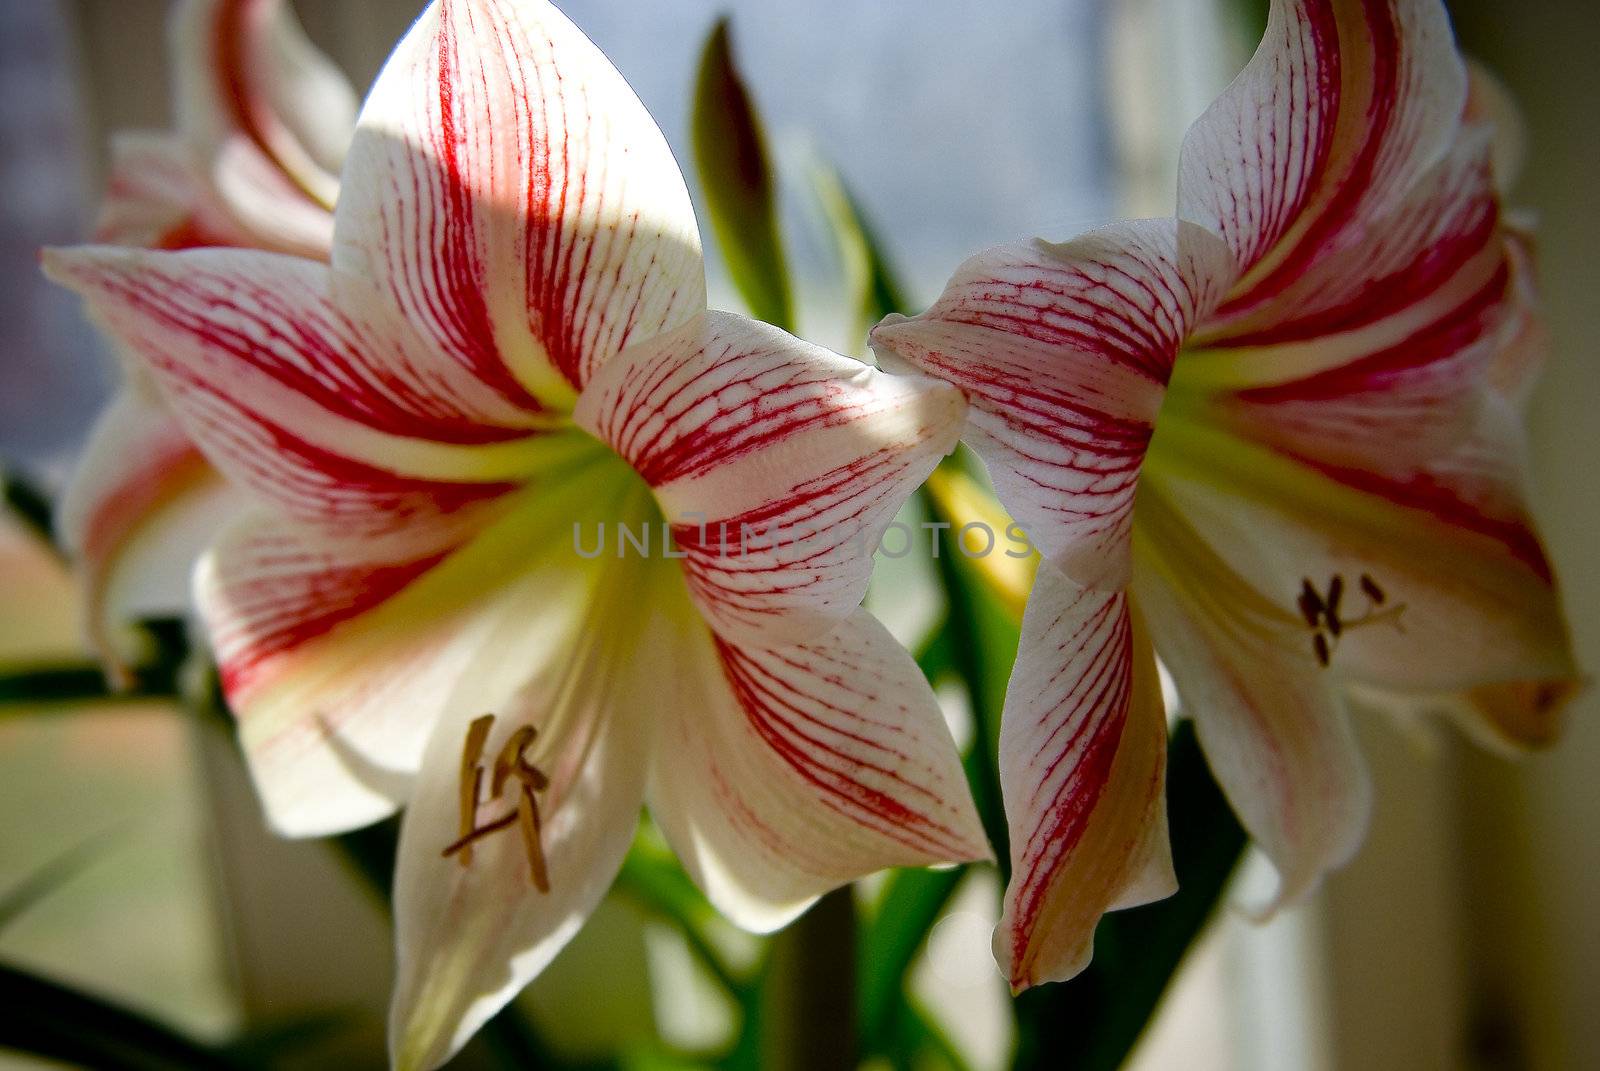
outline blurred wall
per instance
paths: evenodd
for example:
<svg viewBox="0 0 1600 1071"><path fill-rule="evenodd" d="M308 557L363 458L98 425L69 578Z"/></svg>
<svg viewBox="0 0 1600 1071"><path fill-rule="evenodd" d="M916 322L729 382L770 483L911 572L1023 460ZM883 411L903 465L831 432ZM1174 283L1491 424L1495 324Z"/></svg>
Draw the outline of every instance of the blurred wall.
<svg viewBox="0 0 1600 1071"><path fill-rule="evenodd" d="M1515 199L1539 214L1539 264L1553 341L1553 356L1535 402L1532 421L1535 500L1565 592L1581 665L1591 674L1600 668L1600 568L1595 537L1600 530L1600 485L1594 455L1600 424L1600 210L1595 184L1600 174L1600 127L1594 112L1600 97L1600 7L1587 0L1547 0L1511 6L1496 0L1452 0L1464 48L1496 70L1519 101L1527 119L1529 154ZM1595 1067L1600 1055L1600 795L1600 698L1593 688L1573 706L1568 736L1549 753L1512 767L1472 754L1462 761L1460 845L1468 890L1477 890L1468 951L1477 1040L1486 1066L1545 1069Z"/></svg>

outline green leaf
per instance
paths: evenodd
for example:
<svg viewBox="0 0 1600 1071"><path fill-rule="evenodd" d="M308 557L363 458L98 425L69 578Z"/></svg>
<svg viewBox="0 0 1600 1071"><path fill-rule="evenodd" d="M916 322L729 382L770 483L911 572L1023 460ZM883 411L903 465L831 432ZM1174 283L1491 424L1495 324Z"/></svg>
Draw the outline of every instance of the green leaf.
<svg viewBox="0 0 1600 1071"><path fill-rule="evenodd" d="M48 496L39 487L8 465L0 465L0 494L3 498L4 508L30 529L40 540L53 548L57 547L54 529L54 507Z"/></svg>
<svg viewBox="0 0 1600 1071"><path fill-rule="evenodd" d="M852 297L859 335L863 336L884 317L892 313L905 313L909 307L902 288L858 202L836 170L825 162L817 161L811 168L811 184L815 195L832 230L835 244Z"/></svg>
<svg viewBox="0 0 1600 1071"><path fill-rule="evenodd" d="M733 60L727 19L717 21L703 49L697 77L691 119L693 150L714 234L733 281L755 317L791 332L795 328L788 276L778 222L776 184L760 123L751 98Z"/></svg>
<svg viewBox="0 0 1600 1071"><path fill-rule="evenodd" d="M46 862L0 897L0 932L4 931L21 915L59 889L91 865L108 844L120 842L126 835L126 823L120 823L116 828L104 831L66 850Z"/></svg>
<svg viewBox="0 0 1600 1071"><path fill-rule="evenodd" d="M73 1065L113 1071L228 1071L253 1066L224 1051L195 1041L165 1025L109 1001L79 991L10 966L0 965L0 1047Z"/></svg>
<svg viewBox="0 0 1600 1071"><path fill-rule="evenodd" d="M1094 961L1083 973L1066 983L1036 987L1016 1000L1019 1030L1018 1067L1059 1066L1085 1071L1113 1071L1122 1065L1154 1014L1184 956L1214 912L1245 847L1246 836L1207 767L1191 723L1185 719L1172 731L1168 761L1168 813L1179 892L1164 901L1107 915L1096 930Z"/></svg>
<svg viewBox="0 0 1600 1071"><path fill-rule="evenodd" d="M905 995L905 981L915 957L965 874L964 868L944 870L906 869L894 871L881 897L879 910L862 929L858 944L857 973L859 989L858 1014L866 1053L887 1054L893 1047Z"/></svg>

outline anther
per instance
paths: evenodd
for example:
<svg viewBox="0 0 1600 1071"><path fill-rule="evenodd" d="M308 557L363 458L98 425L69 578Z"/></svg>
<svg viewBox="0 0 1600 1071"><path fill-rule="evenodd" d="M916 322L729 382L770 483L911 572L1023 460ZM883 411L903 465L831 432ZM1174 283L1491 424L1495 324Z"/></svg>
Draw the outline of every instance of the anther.
<svg viewBox="0 0 1600 1071"><path fill-rule="evenodd" d="M1314 629L1318 627L1320 619L1324 611L1324 606L1320 596L1309 578L1304 578L1302 582L1302 588L1297 600L1298 606L1308 626Z"/></svg>
<svg viewBox="0 0 1600 1071"><path fill-rule="evenodd" d="M495 719L493 714L486 714L470 723L463 748L459 792L460 817L458 837L442 850L443 857L457 856L464 867L472 861L472 845L484 837L517 826L528 859L530 880L541 893L550 891L548 869L541 842L542 823L535 794L549 788L549 779L528 758L526 753L538 734L534 726L521 726L512 733L497 755L490 776L489 800L498 799L509 780L515 782L517 801L511 811L481 826L477 824L477 812L485 778L483 752Z"/></svg>

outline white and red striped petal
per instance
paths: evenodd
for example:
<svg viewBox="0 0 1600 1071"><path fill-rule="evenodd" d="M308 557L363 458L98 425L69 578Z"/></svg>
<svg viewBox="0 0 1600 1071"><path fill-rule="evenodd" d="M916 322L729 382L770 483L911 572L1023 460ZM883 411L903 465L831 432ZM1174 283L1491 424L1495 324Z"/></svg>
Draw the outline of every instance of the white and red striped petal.
<svg viewBox="0 0 1600 1071"><path fill-rule="evenodd" d="M705 307L703 268L695 219L681 174L658 128L618 73L588 39L544 0L435 0L389 59L362 111L337 211L335 264L380 288L429 340L510 401L532 408L567 405L592 372L623 347L679 325Z"/></svg>
<svg viewBox="0 0 1600 1071"><path fill-rule="evenodd" d="M1361 465L1325 463L1196 429L1175 429L1170 452L1164 440L1151 459L1170 497L1206 534L1230 568L1285 611L1291 613L1306 582L1324 594L1337 577L1343 593L1340 633L1326 636L1333 677L1418 697L1538 684L1516 693L1531 701L1554 703L1577 676L1554 579L1524 502L1515 417L1504 398L1480 398L1470 433L1427 459L1399 447L1388 460L1376 445ZM1529 710L1526 724L1549 724L1554 710ZM1325 624L1305 626L1300 644L1311 652L1315 633Z"/></svg>
<svg viewBox="0 0 1600 1071"><path fill-rule="evenodd" d="M1080 583L1119 587L1127 578L1127 543L1137 477L1179 346L1233 278L1232 259L1219 240L1195 227L1166 220L1113 225L1061 245L1040 242L992 249L964 263L934 306L916 319L889 318L873 330L872 343L882 360L900 363L959 386L971 404L967 440L988 463L1000 499L1045 556Z"/></svg>
<svg viewBox="0 0 1600 1071"><path fill-rule="evenodd" d="M676 539L692 589L711 624L733 642L791 640L828 629L855 610L866 590L873 551L898 509L956 443L965 410L960 394L946 385L920 377L893 377L742 316L713 311L668 334L625 351L600 370L580 399L574 418L624 457L654 490Z"/></svg>
<svg viewBox="0 0 1600 1071"><path fill-rule="evenodd" d="M1354 332L1363 327L1392 336L1416 330L1466 299L1466 295L1490 282L1503 266L1505 256L1501 216L1490 158L1490 135L1486 127L1463 128L1456 140L1389 213L1371 220L1361 232L1323 250L1297 276L1282 280L1270 297L1242 319L1225 309L1197 332L1196 346L1257 347Z"/></svg>
<svg viewBox="0 0 1600 1071"><path fill-rule="evenodd" d="M282 247L262 240L238 221L204 180L203 164L193 146L174 133L124 133L111 139L110 173L95 226L95 241L108 244L172 250L208 246L258 246L289 252L300 251L294 243Z"/></svg>
<svg viewBox="0 0 1600 1071"><path fill-rule="evenodd" d="M1241 822L1278 871L1279 887L1267 910L1293 903L1315 888L1323 875L1349 860L1364 836L1370 805L1370 786L1349 718L1313 648L1312 637L1289 597L1278 602L1259 592L1229 567L1184 511L1165 498L1165 481L1150 473L1141 491L1134 593L1149 625L1156 650L1174 678L1184 709L1192 717L1210 767Z"/></svg>
<svg viewBox="0 0 1600 1071"><path fill-rule="evenodd" d="M254 512L236 524L199 563L196 596L254 780L270 824L286 836L321 836L359 827L389 814L406 799L426 737L471 653L477 622L458 613L406 620L388 607L439 564L445 552L434 548L417 558L396 550L329 541Z"/></svg>
<svg viewBox="0 0 1600 1071"><path fill-rule="evenodd" d="M1046 564L1037 576L1023 620L1021 645L1008 690L1000 741L1000 775L1010 833L1012 873L994 951L1014 990L1071 977L1088 965L1096 923L1107 909L1134 906L1170 895L1176 888L1168 844L1164 794L1166 723L1154 659L1142 626L1136 624L1126 592L1105 593L1081 588Z"/></svg>
<svg viewBox="0 0 1600 1071"><path fill-rule="evenodd" d="M1360 251L1376 243L1398 246L1411 230L1403 208L1456 142L1467 97L1467 78L1442 4L1434 0L1273 0L1265 39L1245 71L1196 123L1186 138L1180 168L1179 215L1224 237L1246 274L1218 313L1218 323L1239 336L1298 320L1336 317L1353 298L1341 281ZM1381 291L1365 288L1359 297L1386 300Z"/></svg>
<svg viewBox="0 0 1600 1071"><path fill-rule="evenodd" d="M127 388L98 419L62 503L59 524L64 545L74 560L92 646L116 682L125 679L124 652L118 638L122 627L139 614L181 614L189 607L189 569L207 542L244 505L201 455L163 406L135 384Z"/></svg>
<svg viewBox="0 0 1600 1071"><path fill-rule="evenodd" d="M179 131L217 170L218 179L234 167L275 176L280 184L273 192L285 211L319 213L323 219L323 251L327 250L327 216L338 194L338 174L353 131L358 99L340 70L307 40L286 0L185 0L174 12L171 31L177 78L177 120ZM235 201L226 182L221 184L225 198L246 218L257 217L260 206L249 194ZM232 162L224 159L233 153L242 158ZM257 220L271 227L269 218Z"/></svg>
<svg viewBox="0 0 1600 1071"><path fill-rule="evenodd" d="M806 643L770 648L731 643L701 630L685 630L670 642L676 668L670 690L655 704L661 718L650 781L649 808L687 869L718 910L746 929L768 932L785 924L822 893L885 867L954 863L991 857L952 740L933 694L910 656L868 612L860 609L832 632Z"/></svg>
<svg viewBox="0 0 1600 1071"><path fill-rule="evenodd" d="M222 472L298 519L349 536L459 528L472 522L473 507L495 500L535 467L539 451L522 411L511 409L457 365L430 351L370 297L363 303L349 286L332 302L328 268L312 261L242 250L200 250L162 254L104 246L47 252L46 267L55 279L85 295L97 320L151 371L189 435Z"/></svg>
<svg viewBox="0 0 1600 1071"><path fill-rule="evenodd" d="M497 523L459 544L440 546L418 541L334 539L260 515L240 521L201 564L196 597L213 643L221 679L258 787L274 826L291 835L318 835L358 826L386 814L407 795L425 743L441 717L483 713L451 705L466 672L489 677L481 662L492 658L524 676L577 664L570 653L545 641L550 629L575 630L596 612L589 595L601 570L622 570L616 562L587 560L574 553L568 541L571 524L610 522L645 493L614 458L577 478L524 494ZM592 624L597 635L616 626Z"/></svg>

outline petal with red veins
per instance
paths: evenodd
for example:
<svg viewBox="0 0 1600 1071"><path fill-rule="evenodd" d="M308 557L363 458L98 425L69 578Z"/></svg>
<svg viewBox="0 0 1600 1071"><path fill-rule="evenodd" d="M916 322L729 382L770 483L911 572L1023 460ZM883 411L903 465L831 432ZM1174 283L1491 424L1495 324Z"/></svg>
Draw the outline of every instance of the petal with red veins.
<svg viewBox="0 0 1600 1071"><path fill-rule="evenodd" d="M1279 603L1260 593L1229 567L1186 512L1166 500L1164 482L1151 472L1141 488L1134 594L1148 621L1155 648L1175 680L1184 710L1190 712L1210 768L1242 823L1279 872L1279 886L1266 911L1293 903L1315 888L1323 874L1349 861L1363 838L1370 809L1370 785L1347 712L1315 655L1309 631L1289 600Z"/></svg>
<svg viewBox="0 0 1600 1071"><path fill-rule="evenodd" d="M703 265L694 215L682 177L661 133L620 75L586 37L544 0L435 0L391 56L362 110L337 210L335 264L381 288L425 336L512 402L565 407L597 367L625 346L679 325L705 307Z"/></svg>
<svg viewBox="0 0 1600 1071"><path fill-rule="evenodd" d="M683 629L674 642L673 690L655 704L661 719L650 781L649 808L691 875L719 910L745 928L767 932L788 923L822 893L885 867L963 862L991 857L952 740L931 690L908 654L868 612L859 610L829 634L801 644L768 648L729 643L701 629Z"/></svg>
<svg viewBox="0 0 1600 1071"><path fill-rule="evenodd" d="M227 183L220 184L233 207L271 232L275 224L260 210L271 205L321 221L323 252L331 235L328 216L338 193L338 174L353 131L357 102L353 89L338 68L306 39L287 0L187 0L174 11L172 37L177 76L178 130L217 166L219 179L234 166L277 178L269 199L259 202L252 193L234 199ZM223 158L232 152L241 158L231 163Z"/></svg>
<svg viewBox="0 0 1600 1071"><path fill-rule="evenodd" d="M1403 207L1459 137L1468 81L1443 6L1435 0L1272 0L1265 37L1250 64L1188 132L1180 164L1179 215L1222 235L1247 273L1218 314L1234 334L1283 323L1283 303L1292 303L1296 316L1327 315L1351 299L1337 283L1350 265L1342 262L1405 222Z"/></svg>
<svg viewBox="0 0 1600 1071"><path fill-rule="evenodd" d="M189 570L208 540L245 505L210 466L160 403L135 386L126 389L98 419L62 503L59 524L64 545L76 562L91 642L115 681L125 680L125 651L118 637L122 627L139 614L181 614L188 606Z"/></svg>
<svg viewBox="0 0 1600 1071"><path fill-rule="evenodd" d="M674 533L692 589L709 621L728 639L792 640L830 628L853 611L865 593L874 549L899 508L957 442L965 409L958 391L923 377L893 377L742 316L711 312L670 333L624 352L602 369L581 397L574 418L621 454L654 489Z"/></svg>
<svg viewBox="0 0 1600 1071"><path fill-rule="evenodd" d="M889 317L871 334L874 348L884 362L902 364L960 387L971 405L967 440L987 463L1000 499L1047 558L1080 583L1116 588L1127 581L1127 541L1138 474L1178 348L1194 324L1208 312L1233 277L1232 259L1218 239L1193 226L1162 220L1113 225L1058 246L1042 242L995 248L966 261L928 312L912 319Z"/></svg>
<svg viewBox="0 0 1600 1071"><path fill-rule="evenodd" d="M648 503L647 493L613 457L570 478L523 494L500 520L461 544L442 546L381 540L334 539L255 515L239 522L200 564L196 594L254 779L275 827L291 835L320 835L358 826L387 814L407 796L425 743L440 718L478 715L451 705L464 673L490 654L529 673L560 653L543 645L544 629L572 627L568 618L582 618L599 571L617 562L584 559L570 547L570 525L612 523L633 502Z"/></svg>
<svg viewBox="0 0 1600 1071"><path fill-rule="evenodd" d="M92 315L153 374L185 430L223 473L301 521L327 527L339 536L378 535L471 527L480 504L492 502L538 466L558 436L531 436L526 413L508 406L458 365L432 352L370 296L346 286L335 304L329 293L329 269L313 261L243 250L198 250L164 254L104 246L46 252L46 268L53 278L85 295Z"/></svg>
<svg viewBox="0 0 1600 1071"><path fill-rule="evenodd" d="M112 137L110 171L95 227L95 240L101 243L173 250L193 247L258 245L286 252L299 251L296 244L281 246L265 241L240 224L203 179L203 165L193 147L175 134L135 132Z"/></svg>
<svg viewBox="0 0 1600 1071"><path fill-rule="evenodd" d="M1324 593L1337 577L1343 590L1340 634L1327 636L1333 677L1416 697L1490 689L1499 703L1520 696L1533 705L1521 717L1499 716L1497 722L1529 725L1534 739L1547 734L1558 703L1577 676L1554 578L1524 504L1515 419L1506 400L1486 394L1477 401L1475 422L1460 440L1426 458L1407 450L1385 451L1386 439L1374 440L1366 457L1332 464L1196 427L1174 425L1151 459L1169 498L1206 532L1231 569L1286 613L1292 613L1305 582ZM1305 628L1300 643L1311 654L1313 630Z"/></svg>
<svg viewBox="0 0 1600 1071"><path fill-rule="evenodd" d="M1168 844L1164 794L1166 723L1154 659L1141 624L1136 623L1126 592L1106 593L1080 588L1048 565L1041 568L1024 615L1021 645L1008 691L1000 741L1000 774L1010 832L1012 874L994 951L1014 990L1073 977L1089 963L1095 926L1105 910L1147 903L1176 891Z"/></svg>

